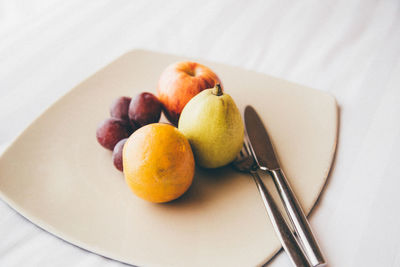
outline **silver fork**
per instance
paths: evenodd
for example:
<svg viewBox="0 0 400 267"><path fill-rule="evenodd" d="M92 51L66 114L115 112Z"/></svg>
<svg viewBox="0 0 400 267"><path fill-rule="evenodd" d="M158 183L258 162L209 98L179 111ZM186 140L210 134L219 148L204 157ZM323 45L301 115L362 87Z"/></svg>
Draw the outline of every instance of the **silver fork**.
<svg viewBox="0 0 400 267"><path fill-rule="evenodd" d="M243 147L235 161L233 162L233 166L238 170L242 172L250 173L253 177L263 201L268 214L271 220L273 226L284 249L289 256L294 266L300 267L301 266L312 266L309 262L304 251L293 233L293 232L284 218L267 188L257 172L258 168L254 159L251 155L247 139L245 138Z"/></svg>

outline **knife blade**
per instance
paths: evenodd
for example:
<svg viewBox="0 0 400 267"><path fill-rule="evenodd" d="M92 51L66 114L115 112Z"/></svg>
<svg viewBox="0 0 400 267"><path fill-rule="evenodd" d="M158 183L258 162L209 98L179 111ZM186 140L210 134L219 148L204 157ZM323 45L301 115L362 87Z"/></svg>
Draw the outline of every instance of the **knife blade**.
<svg viewBox="0 0 400 267"><path fill-rule="evenodd" d="M268 134L265 128L263 123L254 108L250 106L247 106L244 113L246 130L248 136L251 143L251 148L254 157L260 169L265 170L275 170L280 168L280 166L277 158L272 144Z"/></svg>
<svg viewBox="0 0 400 267"><path fill-rule="evenodd" d="M268 133L262 121L253 107L247 106L244 113L246 130L250 143L250 150L257 164L259 169L267 171L271 176L282 200L286 211L301 244L309 259L312 266L326 266L326 261L318 244L315 238L305 215L295 195L288 182L282 169L281 169Z"/></svg>

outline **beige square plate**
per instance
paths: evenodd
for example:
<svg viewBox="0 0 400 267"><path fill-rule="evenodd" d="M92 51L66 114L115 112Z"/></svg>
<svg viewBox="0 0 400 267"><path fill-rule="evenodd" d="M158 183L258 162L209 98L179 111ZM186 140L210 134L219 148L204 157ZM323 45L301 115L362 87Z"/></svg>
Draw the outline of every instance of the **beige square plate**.
<svg viewBox="0 0 400 267"><path fill-rule="evenodd" d="M146 202L133 195L125 183L122 174L113 167L110 153L97 144L95 133L98 123L109 116L108 109L113 99L122 95L133 96L142 91L155 92L159 75L166 66L186 58L138 50L124 55L76 87L58 101L34 122L9 148L0 159L0 196L11 206L34 223L65 240L85 249L116 260L141 266L251 266L263 264L277 252L280 247L255 185L250 176L235 172L229 167L211 171L197 169L193 185L189 191L179 200L166 204L154 204ZM333 159L337 136L338 114L335 99L326 93L261 74L223 65L199 60L217 73L223 82L225 89L236 101L241 111L248 103L255 107L269 130L285 171L305 210L310 212L324 185ZM265 177L268 187L274 187L269 178Z"/></svg>

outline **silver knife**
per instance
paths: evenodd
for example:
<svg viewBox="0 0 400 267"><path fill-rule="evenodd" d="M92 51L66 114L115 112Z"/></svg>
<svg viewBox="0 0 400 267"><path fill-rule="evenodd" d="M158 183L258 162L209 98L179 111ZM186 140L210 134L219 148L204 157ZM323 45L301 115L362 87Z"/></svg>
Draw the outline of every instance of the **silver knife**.
<svg viewBox="0 0 400 267"><path fill-rule="evenodd" d="M246 130L250 143L250 150L259 168L264 171L268 172L271 176L282 200L285 208L299 240L312 266L325 266L326 262L319 246L315 238L305 215L301 207L288 182L276 156L272 143L262 121L252 106L247 106L244 113Z"/></svg>

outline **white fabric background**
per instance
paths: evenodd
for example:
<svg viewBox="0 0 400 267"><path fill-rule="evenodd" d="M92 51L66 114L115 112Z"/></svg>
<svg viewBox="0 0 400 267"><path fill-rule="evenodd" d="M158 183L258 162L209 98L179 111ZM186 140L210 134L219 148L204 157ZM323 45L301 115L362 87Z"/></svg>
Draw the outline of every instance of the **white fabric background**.
<svg viewBox="0 0 400 267"><path fill-rule="evenodd" d="M400 163L400 1L344 1L283 1L279 0L259 1L151 1L99 0L93 1L65 0L0 0L0 146L2 150L53 102L78 83L125 52L135 48L141 48L215 61L269 74L329 92L337 98L341 111L340 134L336 160L325 191L311 218L311 222L331 266L400 266L400 195L398 191L400 180L399 169ZM0 200L0 266L123 266L123 264L95 255L73 246L43 231L19 215L4 202ZM284 253L280 253L269 266L290 266L290 262Z"/></svg>

